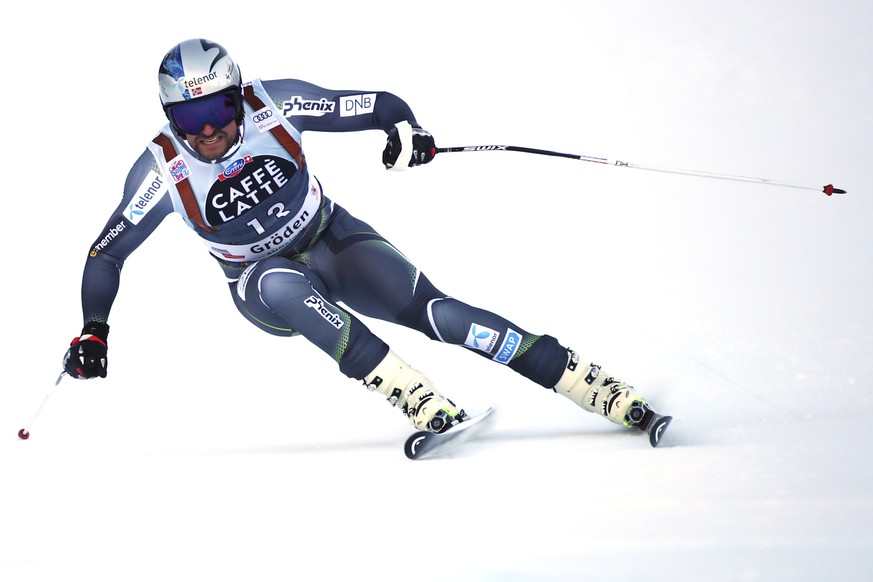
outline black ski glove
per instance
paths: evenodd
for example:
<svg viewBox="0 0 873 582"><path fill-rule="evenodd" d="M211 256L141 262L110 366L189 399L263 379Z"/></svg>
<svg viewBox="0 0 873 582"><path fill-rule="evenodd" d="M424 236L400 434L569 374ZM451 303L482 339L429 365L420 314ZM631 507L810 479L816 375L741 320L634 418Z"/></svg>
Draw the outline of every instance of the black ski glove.
<svg viewBox="0 0 873 582"><path fill-rule="evenodd" d="M419 127L412 127L412 133L411 154L406 165L410 167L425 164L433 160L437 152L433 136L425 130ZM383 151L382 160L387 170L391 169L397 164L403 149L402 139L397 125L388 133L386 146ZM407 159L405 154L403 160Z"/></svg>
<svg viewBox="0 0 873 582"><path fill-rule="evenodd" d="M91 321L85 325L80 336L73 339L63 359L63 365L65 372L74 378L81 379L90 379L98 376L105 379L107 372L107 341L109 326L104 323Z"/></svg>

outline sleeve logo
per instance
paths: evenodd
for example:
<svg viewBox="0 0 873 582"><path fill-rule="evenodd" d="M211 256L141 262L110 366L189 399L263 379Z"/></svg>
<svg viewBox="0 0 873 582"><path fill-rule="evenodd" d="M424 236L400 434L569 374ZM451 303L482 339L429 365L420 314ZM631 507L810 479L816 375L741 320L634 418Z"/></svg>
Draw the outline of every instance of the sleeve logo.
<svg viewBox="0 0 873 582"><path fill-rule="evenodd" d="M339 98L340 104L340 116L345 117L361 115L373 113L376 99L376 93L360 94L361 95L344 96Z"/></svg>
<svg viewBox="0 0 873 582"><path fill-rule="evenodd" d="M138 224L163 196L168 191L163 178L152 169L141 183L126 211L126 216L132 225Z"/></svg>

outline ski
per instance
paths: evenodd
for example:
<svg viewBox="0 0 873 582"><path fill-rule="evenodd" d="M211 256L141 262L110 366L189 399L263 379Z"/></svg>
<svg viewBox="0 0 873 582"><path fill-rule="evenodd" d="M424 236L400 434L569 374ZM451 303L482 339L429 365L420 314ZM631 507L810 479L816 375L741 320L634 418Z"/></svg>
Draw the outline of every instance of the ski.
<svg viewBox="0 0 873 582"><path fill-rule="evenodd" d="M451 427L443 433L436 433L425 431L418 431L407 438L403 449L408 459L415 460L435 456L444 450L451 443L453 449L481 430L488 423L483 423L495 409L492 407L477 415L471 416Z"/></svg>
<svg viewBox="0 0 873 582"><path fill-rule="evenodd" d="M667 428L672 420L671 416L660 415L656 413L653 413L651 418L646 425L644 429L649 438L649 441L652 447L657 447L660 443L661 439Z"/></svg>

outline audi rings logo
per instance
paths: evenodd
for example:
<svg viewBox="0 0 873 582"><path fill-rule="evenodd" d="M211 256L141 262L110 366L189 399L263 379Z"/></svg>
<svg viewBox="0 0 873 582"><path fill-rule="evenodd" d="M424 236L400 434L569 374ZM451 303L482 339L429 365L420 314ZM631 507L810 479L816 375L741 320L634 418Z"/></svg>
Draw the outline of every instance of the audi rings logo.
<svg viewBox="0 0 873 582"><path fill-rule="evenodd" d="M256 113L252 116L252 120L256 123L261 123L270 119L273 115L273 111L269 109L266 109Z"/></svg>
<svg viewBox="0 0 873 582"><path fill-rule="evenodd" d="M252 113L250 117L260 133L263 133L272 129L280 124L278 117L274 113L271 107L266 106Z"/></svg>

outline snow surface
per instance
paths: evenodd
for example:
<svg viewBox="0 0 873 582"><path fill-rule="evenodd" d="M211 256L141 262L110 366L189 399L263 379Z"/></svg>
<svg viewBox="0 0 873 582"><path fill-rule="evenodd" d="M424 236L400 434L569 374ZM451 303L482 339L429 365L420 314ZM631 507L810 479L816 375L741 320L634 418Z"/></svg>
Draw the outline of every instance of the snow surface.
<svg viewBox="0 0 873 582"><path fill-rule="evenodd" d="M873 566L873 469L870 456L873 251L870 151L873 132L873 11L868 1L671 1L411 2L177 3L91 18L104 5L86 1L55 6L27 3L0 39L7 61L4 213L7 254L3 388L0 392L0 581L209 580L869 580ZM14 435L32 419L56 377L64 348L80 328L79 283L85 254L118 199L128 168L163 122L154 84L158 60L173 43L196 35L217 40L235 56L246 78L298 77L329 87L392 91L407 100L440 145L515 144L648 164L846 188L849 195L829 198L814 191L674 175L516 153L456 153L402 174L382 170L380 134L305 135L308 159L331 197L376 226L448 294L503 314L526 330L551 334L635 386L674 422L661 449L464 349L437 344L409 330L368 320L374 330L469 411L497 405L494 431L449 459L409 462L401 450L410 429L396 411L336 370L332 361L303 340L266 337L235 313L218 267L176 216L128 261L110 324L110 375L100 382L61 381L23 442Z"/></svg>

